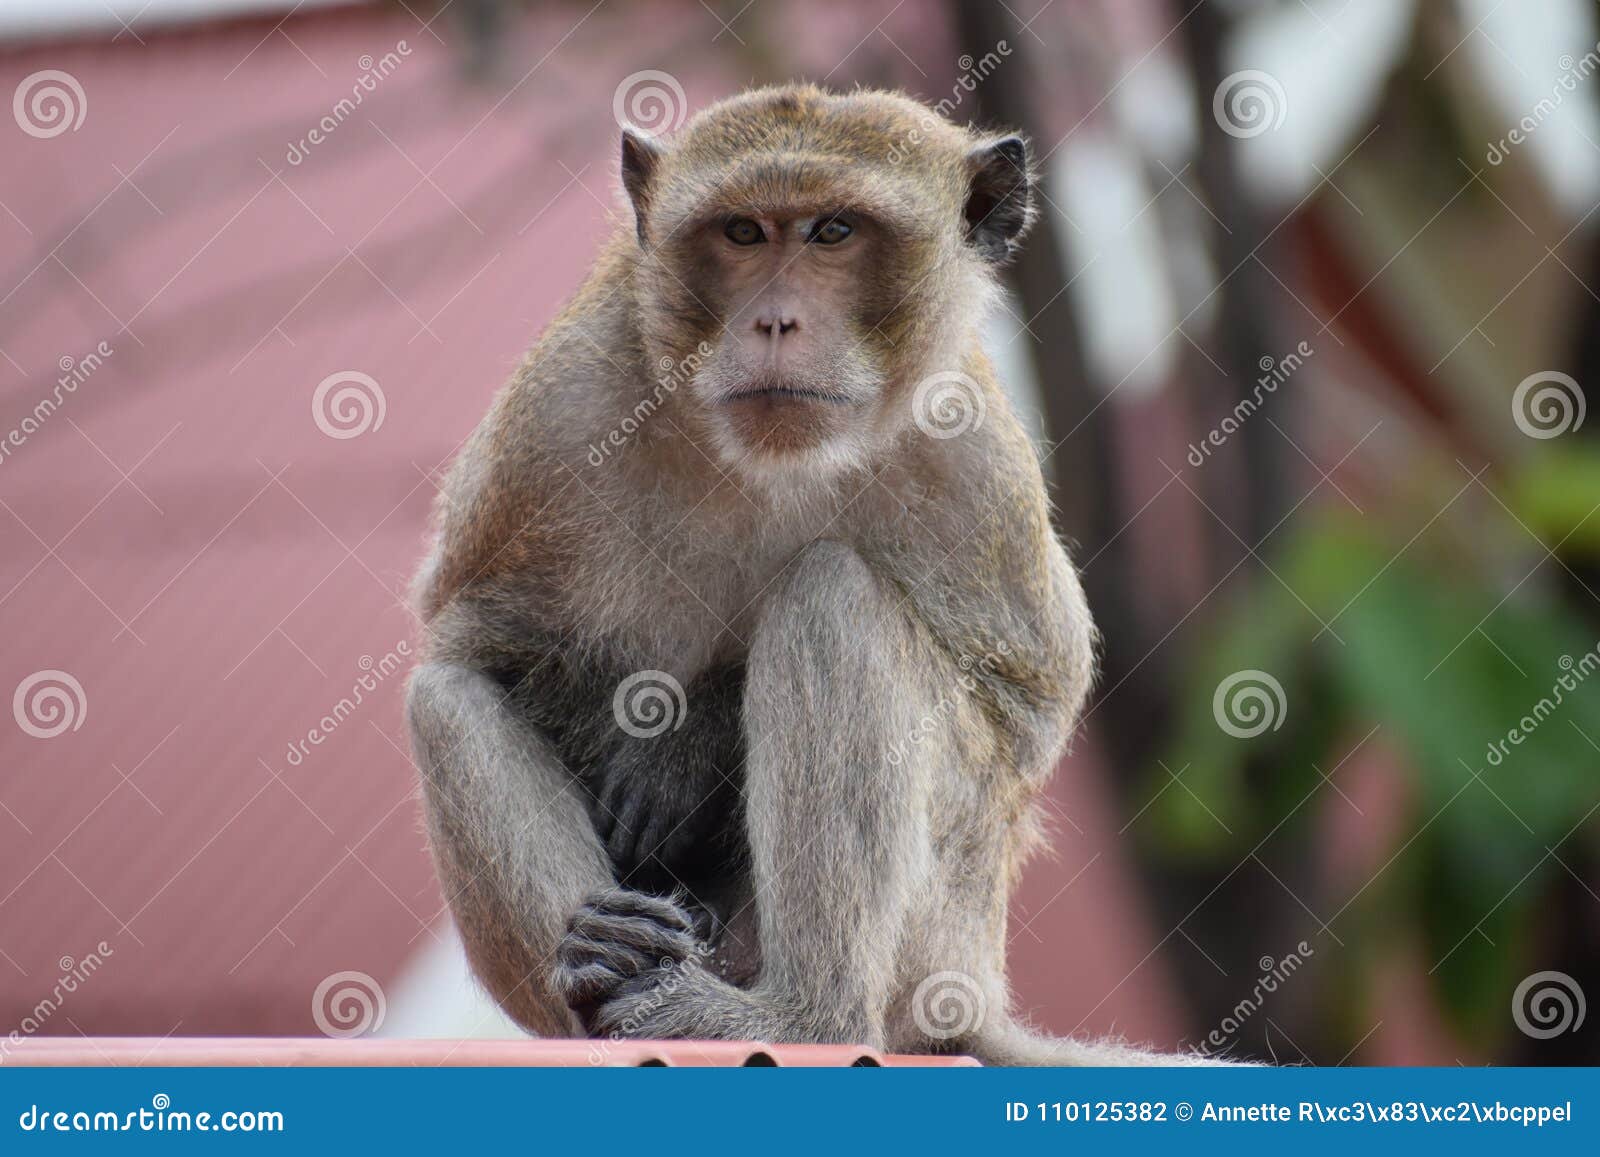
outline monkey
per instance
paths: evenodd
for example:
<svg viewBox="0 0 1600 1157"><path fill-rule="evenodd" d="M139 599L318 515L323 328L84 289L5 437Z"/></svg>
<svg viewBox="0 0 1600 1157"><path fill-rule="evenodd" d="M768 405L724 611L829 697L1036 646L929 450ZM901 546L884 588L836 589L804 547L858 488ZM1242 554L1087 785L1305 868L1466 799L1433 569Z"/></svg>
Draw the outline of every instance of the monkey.
<svg viewBox="0 0 1600 1157"><path fill-rule="evenodd" d="M406 700L430 846L474 973L512 1018L535 1035L851 1043L900 1053L965 1053L991 1064L1198 1064L1109 1042L1041 1036L1012 1010L1005 968L1007 902L1023 862L1043 841L1039 794L1065 750L1092 682L1097 635L1075 569L1053 530L1040 464L980 344L980 327L1036 211L1033 163L1024 137L958 126L902 93L792 85L751 90L705 109L666 137L624 128L619 158L625 208L585 282L536 342L448 470L435 507L434 543L414 582L425 640Z"/></svg>

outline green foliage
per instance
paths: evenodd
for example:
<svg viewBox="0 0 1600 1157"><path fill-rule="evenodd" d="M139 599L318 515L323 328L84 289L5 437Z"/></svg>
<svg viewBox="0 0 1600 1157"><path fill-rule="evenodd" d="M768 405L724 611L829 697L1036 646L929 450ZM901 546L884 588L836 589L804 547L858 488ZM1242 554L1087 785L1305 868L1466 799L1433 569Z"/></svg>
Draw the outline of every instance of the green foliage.
<svg viewBox="0 0 1600 1157"><path fill-rule="evenodd" d="M1511 481L1509 503L1533 534L1560 548L1564 555L1600 556L1600 458L1592 443L1575 442L1549 446Z"/></svg>
<svg viewBox="0 0 1600 1157"><path fill-rule="evenodd" d="M1335 798L1313 766L1330 773L1348 745L1378 724L1383 743L1401 754L1409 797L1397 854L1336 924L1422 928L1432 981L1452 1023L1467 1039L1486 1045L1507 1028L1506 998L1527 963L1519 957L1538 898L1561 863L1546 851L1567 838L1600 797L1600 676L1596 632L1541 588L1558 568L1550 561L1509 594L1508 589L1541 558L1537 549L1509 581L1489 582L1459 560L1428 553L1426 539L1409 545L1380 540L1372 524L1329 513L1309 521L1262 578L1223 618L1187 673L1180 724L1167 761L1190 791L1166 789L1151 810L1157 845L1168 854L1230 866L1273 830L1304 835L1320 806ZM1600 495L1600 463L1550 459L1520 481L1516 492L1531 528L1557 537L1581 526ZM1270 672L1283 686L1286 707L1279 728L1249 739L1228 735L1213 715L1213 694L1221 681L1246 668ZM1170 781L1156 769L1152 792ZM1600 543L1600 517L1589 534ZM1335 911L1351 897L1334 896Z"/></svg>

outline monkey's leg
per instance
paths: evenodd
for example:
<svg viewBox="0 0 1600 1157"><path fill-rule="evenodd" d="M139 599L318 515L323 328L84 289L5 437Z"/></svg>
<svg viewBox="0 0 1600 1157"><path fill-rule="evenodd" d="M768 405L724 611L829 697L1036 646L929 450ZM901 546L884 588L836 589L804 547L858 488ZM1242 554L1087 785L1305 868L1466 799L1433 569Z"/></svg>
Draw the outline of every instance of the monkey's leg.
<svg viewBox="0 0 1600 1157"><path fill-rule="evenodd" d="M504 692L488 677L459 665L426 664L413 675L408 693L408 715L424 790L431 841L440 876L475 972L506 1011L532 1032L556 1036L582 1035L565 999L553 987L555 954L570 915L589 894L614 883L608 861L590 821L585 798L545 738L504 704Z"/></svg>
<svg viewBox="0 0 1600 1157"><path fill-rule="evenodd" d="M753 641L747 672L746 710L748 819L763 966L759 989L781 1007L797 1009L803 1038L884 1045L885 1014L898 980L896 964L908 916L932 880L928 803L937 765L954 760L941 725L936 677L942 665L907 616L897 592L845 545L821 541L806 549L789 567Z"/></svg>
<svg viewBox="0 0 1600 1157"><path fill-rule="evenodd" d="M848 546L820 542L802 552L778 583L752 641L746 669L746 818L762 964L759 979L748 991L734 988L702 969L670 970L622 987L596 1018L594 1029L631 1035L883 1044L885 1014L896 983L896 959L909 910L926 888L931 865L926 812L931 760L948 757L937 740L914 742L920 725L936 707L930 688L934 658L884 582ZM576 960L594 949L592 941L570 937Z"/></svg>

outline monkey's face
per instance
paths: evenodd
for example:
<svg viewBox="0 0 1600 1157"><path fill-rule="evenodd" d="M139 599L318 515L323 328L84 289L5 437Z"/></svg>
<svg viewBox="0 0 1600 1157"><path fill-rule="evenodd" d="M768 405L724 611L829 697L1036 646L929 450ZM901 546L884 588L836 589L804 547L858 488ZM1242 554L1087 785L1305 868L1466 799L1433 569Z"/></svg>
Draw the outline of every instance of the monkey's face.
<svg viewBox="0 0 1600 1157"><path fill-rule="evenodd" d="M725 455L765 462L858 455L884 391L889 370L882 335L873 331L888 307L879 299L887 288L878 276L893 234L875 216L824 201L804 204L730 204L696 227L694 262L682 272L714 316L713 354L690 383Z"/></svg>
<svg viewBox="0 0 1600 1157"><path fill-rule="evenodd" d="M695 416L727 466L755 473L792 469L826 473L862 463L909 424L915 383L933 371L958 369L987 303L993 267L1027 219L1027 159L1019 139L984 143L904 97L871 93L837 96L816 90L785 89L732 100L695 120L670 145L624 133L623 180L634 203L643 258L637 275L644 336L652 364L694 364L685 392Z"/></svg>

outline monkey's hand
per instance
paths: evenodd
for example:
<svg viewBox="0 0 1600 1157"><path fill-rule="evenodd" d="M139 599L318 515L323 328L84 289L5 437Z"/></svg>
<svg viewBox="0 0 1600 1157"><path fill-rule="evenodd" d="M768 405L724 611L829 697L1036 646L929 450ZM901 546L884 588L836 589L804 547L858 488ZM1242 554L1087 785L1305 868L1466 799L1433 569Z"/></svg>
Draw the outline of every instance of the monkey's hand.
<svg viewBox="0 0 1600 1157"><path fill-rule="evenodd" d="M592 821L620 880L653 891L659 884L670 888L677 879L708 875L725 867L731 851L740 845L739 784L743 764L742 709L744 670L738 664L704 670L687 688L687 710L680 725L659 734L638 737L613 732L603 752L589 766L586 778L593 800Z"/></svg>
<svg viewBox="0 0 1600 1157"><path fill-rule="evenodd" d="M700 920L673 900L618 887L596 893L572 915L557 952L556 986L591 1036L601 1028L606 1006L620 998L650 991L667 978L697 962L707 951L703 937L709 932L709 918L702 916Z"/></svg>
<svg viewBox="0 0 1600 1157"><path fill-rule="evenodd" d="M625 879L642 869L644 875L694 876L714 867L727 855L730 843L728 838L738 796L736 785L712 762L700 760L642 766L643 760L614 759L603 769L594 786L593 823L619 877Z"/></svg>

